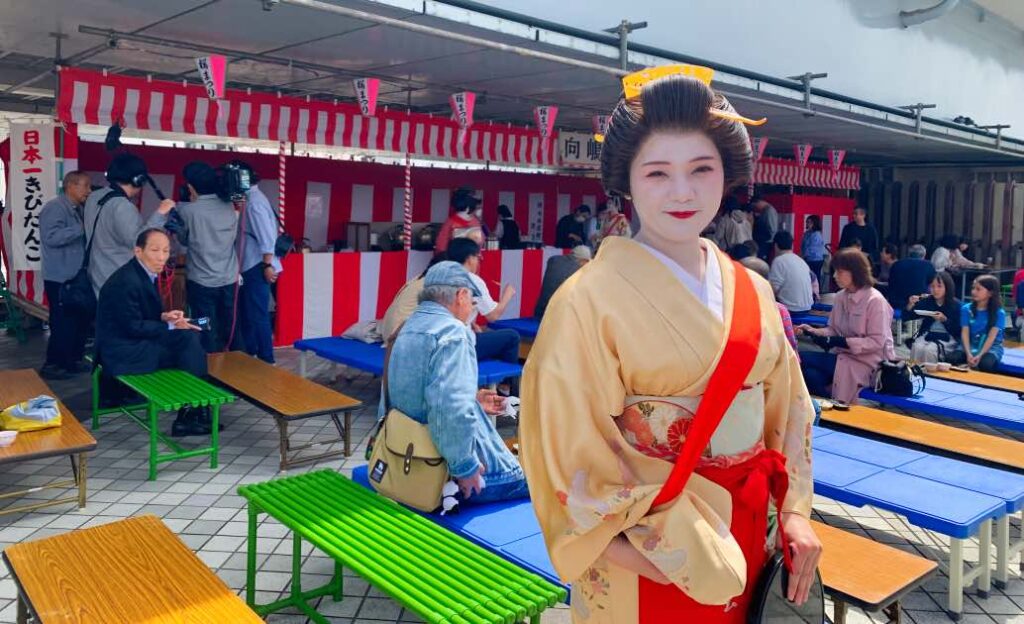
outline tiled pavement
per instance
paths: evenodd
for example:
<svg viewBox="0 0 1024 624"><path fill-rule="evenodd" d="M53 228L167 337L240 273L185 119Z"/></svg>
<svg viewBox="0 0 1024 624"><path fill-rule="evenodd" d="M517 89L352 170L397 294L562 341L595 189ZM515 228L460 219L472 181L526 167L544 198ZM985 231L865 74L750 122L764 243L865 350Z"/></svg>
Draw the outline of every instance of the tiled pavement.
<svg viewBox="0 0 1024 624"><path fill-rule="evenodd" d="M247 533L244 500L235 494L238 485L266 480L278 475L278 438L273 420L259 409L241 401L225 408L219 470L210 470L201 459L185 460L162 465L157 482L146 482L146 435L128 419L112 417L95 434L100 445L89 461L89 496L86 510L58 506L26 514L0 516L0 547L145 513L157 514L231 587L241 593L245 580L245 537ZM818 498L814 508L824 521L934 559L948 557L948 542L944 537L913 527L891 514L868 508L854 508ZM345 580L345 599L337 604L324 597L317 608L334 623L414 622L418 619L353 575ZM267 518L260 526L258 598L263 603L278 599L289 585L290 549L285 527ZM988 600L966 595L964 623L1024 624L1024 582L1016 575L1006 590L994 589ZM949 622L943 611L946 584L944 575L903 599L906 621L921 624ZM0 491L29 487L69 473L68 459L58 459L5 466L0 476ZM0 369L38 367L45 341L37 329L26 345L18 346L12 338L0 334ZM354 419L355 452L347 462L329 461L291 472L327 467L346 472L360 464L373 417L374 407L362 409ZM85 376L50 385L84 422L88 412L88 382ZM365 374L332 386L373 406L376 401L378 384ZM0 565L0 624L13 624L15 616L15 587L7 569ZM327 580L332 568L329 558L309 551L303 569L303 582L308 588ZM296 441L331 435L334 426L325 418L308 420L292 428ZM309 369L313 378L328 384L334 379L333 368L320 359ZM278 352L279 365L297 371L297 353L286 348ZM570 622L567 608L549 610L542 621L546 624ZM267 619L273 623L306 623L305 616L280 612ZM884 621L853 610L847 620L852 624ZM61 491L41 491L30 496L43 499L64 495ZM0 507L26 501L0 501ZM977 549L967 549L966 557L971 560ZM170 415L162 422L169 427Z"/></svg>

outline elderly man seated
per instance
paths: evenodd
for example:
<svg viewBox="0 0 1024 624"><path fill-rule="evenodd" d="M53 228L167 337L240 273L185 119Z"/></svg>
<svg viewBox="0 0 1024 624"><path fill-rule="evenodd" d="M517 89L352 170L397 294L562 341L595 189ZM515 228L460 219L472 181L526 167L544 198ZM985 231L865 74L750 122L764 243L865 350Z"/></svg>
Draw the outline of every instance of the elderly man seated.
<svg viewBox="0 0 1024 624"><path fill-rule="evenodd" d="M201 378L207 374L206 354L199 340L199 328L191 323L180 310L163 312L157 281L170 255L170 240L166 232L160 229L147 229L138 235L134 249L134 258L116 270L104 284L99 293L95 344L98 363L103 366L107 386L118 387L110 381L120 375L149 373L166 368L182 369ZM201 435L210 433L211 428L208 408L181 408L170 432L174 436Z"/></svg>
<svg viewBox="0 0 1024 624"><path fill-rule="evenodd" d="M456 262L444 261L428 269L419 305L396 335L388 368L388 384L391 406L419 422L427 424L434 444L447 462L450 474L457 480L464 499L474 503L526 497L528 492L524 474L516 459L507 448L488 416L503 413L503 399L490 390L477 390L478 369L475 348L476 336L466 323L474 313L474 300L480 293L466 269Z"/></svg>

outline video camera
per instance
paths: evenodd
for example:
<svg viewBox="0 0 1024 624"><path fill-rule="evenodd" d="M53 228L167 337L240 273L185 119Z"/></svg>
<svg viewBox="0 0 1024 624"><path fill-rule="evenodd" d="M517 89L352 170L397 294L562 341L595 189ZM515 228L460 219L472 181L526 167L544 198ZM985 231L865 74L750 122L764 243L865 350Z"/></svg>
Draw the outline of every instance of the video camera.
<svg viewBox="0 0 1024 624"><path fill-rule="evenodd" d="M232 162L219 167L217 170L223 192L228 201L237 202L242 201L245 197L247 192L251 189L253 184L251 171L248 167L236 162Z"/></svg>

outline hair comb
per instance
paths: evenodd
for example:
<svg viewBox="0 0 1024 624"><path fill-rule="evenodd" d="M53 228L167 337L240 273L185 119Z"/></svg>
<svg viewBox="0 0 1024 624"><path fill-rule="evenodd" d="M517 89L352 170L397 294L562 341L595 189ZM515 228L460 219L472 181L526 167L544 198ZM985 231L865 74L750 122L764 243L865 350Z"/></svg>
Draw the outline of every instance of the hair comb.
<svg viewBox="0 0 1024 624"><path fill-rule="evenodd" d="M709 86L714 76L714 70L708 67L686 64L673 64L643 69L623 77L622 82L625 99L631 99L639 96L644 86L655 80L674 75L680 75L694 78ZM713 116L753 126L758 126L767 122L766 118L755 120L742 116L737 113L713 108L708 111Z"/></svg>

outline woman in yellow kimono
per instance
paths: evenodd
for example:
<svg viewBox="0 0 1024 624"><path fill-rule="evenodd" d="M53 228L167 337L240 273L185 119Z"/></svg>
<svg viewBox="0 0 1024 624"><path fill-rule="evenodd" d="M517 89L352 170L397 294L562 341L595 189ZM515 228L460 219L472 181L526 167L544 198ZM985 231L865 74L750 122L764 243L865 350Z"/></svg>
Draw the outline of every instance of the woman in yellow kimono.
<svg viewBox="0 0 1024 624"><path fill-rule="evenodd" d="M758 276L738 280L738 267L700 234L714 217L725 192L747 183L753 167L745 124L724 98L710 90L711 69L674 65L628 76L623 80L625 95L614 111L602 152L602 177L607 193L632 200L642 226L635 240L613 237L604 241L596 258L567 281L553 297L524 373L520 432L521 456L535 507L555 569L572 587L572 620L589 624L743 623L755 583L779 537L767 527L780 524L793 561L788 597L802 603L807 597L822 548L808 522L812 497L810 427L814 413L795 354L785 338L770 286ZM734 310L760 327L754 363L680 496L656 507L653 502L668 478L728 337ZM782 513L768 521L770 498ZM734 303L738 283L749 299Z"/></svg>

